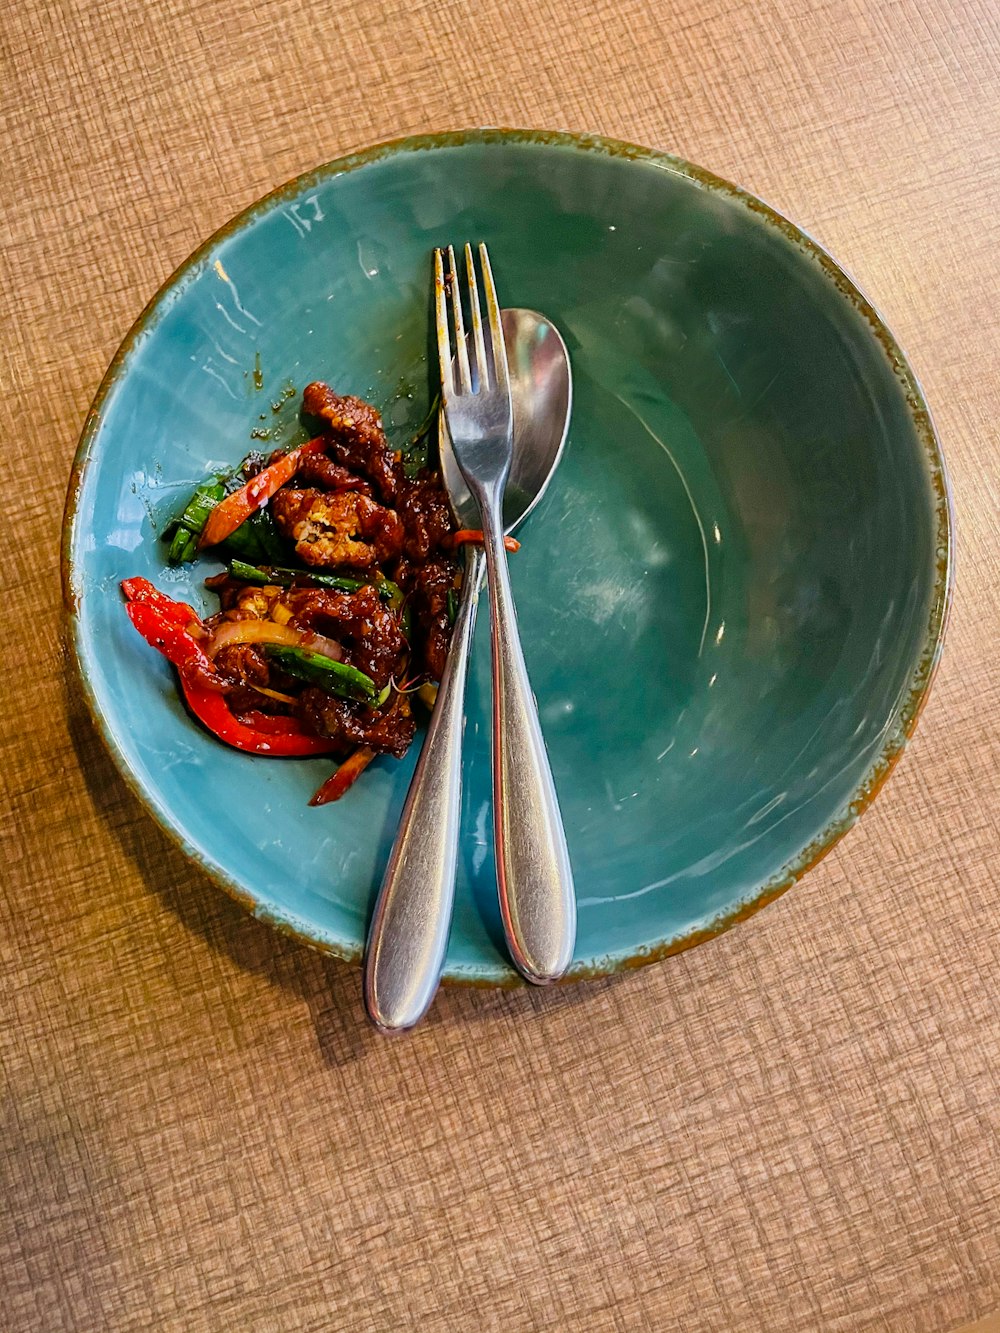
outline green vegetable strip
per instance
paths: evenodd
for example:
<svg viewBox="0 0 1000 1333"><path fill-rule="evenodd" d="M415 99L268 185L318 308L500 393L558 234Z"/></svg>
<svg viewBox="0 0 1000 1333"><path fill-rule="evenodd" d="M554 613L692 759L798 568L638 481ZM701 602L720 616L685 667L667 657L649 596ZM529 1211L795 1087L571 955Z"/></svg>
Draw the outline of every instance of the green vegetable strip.
<svg viewBox="0 0 1000 1333"><path fill-rule="evenodd" d="M178 565L194 559L196 552L196 538L190 531L178 524L174 529L167 556L168 564L173 565Z"/></svg>
<svg viewBox="0 0 1000 1333"><path fill-rule="evenodd" d="M440 403L440 394L437 393L431 403L428 412L415 433L400 450L406 474L411 477L417 475L419 471L428 466L430 446L429 434L436 420Z"/></svg>
<svg viewBox="0 0 1000 1333"><path fill-rule="evenodd" d="M230 573L242 581L261 585L290 586L295 579L308 580L320 586L343 592L355 592L368 585L365 580L352 577L321 574L309 569L297 569L289 567L264 565L259 567L235 558L230 561ZM374 583L382 600L397 614L403 607L405 596L400 587L377 572Z"/></svg>
<svg viewBox="0 0 1000 1333"><path fill-rule="evenodd" d="M263 570L234 557L229 563L229 571L232 576L244 582L260 585L275 584L282 586L282 581L274 577L269 577Z"/></svg>
<svg viewBox="0 0 1000 1333"><path fill-rule="evenodd" d="M380 573L376 573L375 580L381 597L393 611L398 613L402 607L404 600L404 595L400 587Z"/></svg>
<svg viewBox="0 0 1000 1333"><path fill-rule="evenodd" d="M306 579L323 587L345 592L355 592L366 585L362 580L354 578L317 574L307 570L298 570L286 567L278 567L270 566L258 567L235 558L230 561L230 573L241 581L256 584L286 587L291 585L295 579Z"/></svg>
<svg viewBox="0 0 1000 1333"><path fill-rule="evenodd" d="M407 443L410 448L418 444L429 432L438 414L441 398L439 390L432 400L426 415L415 433Z"/></svg>
<svg viewBox="0 0 1000 1333"><path fill-rule="evenodd" d="M322 586L345 592L355 592L366 586L364 580L345 576L315 575L310 573L305 576Z"/></svg>
<svg viewBox="0 0 1000 1333"><path fill-rule="evenodd" d="M287 558L287 547L277 531L268 509L255 511L219 546L227 555L244 560L249 563L278 564L283 558Z"/></svg>
<svg viewBox="0 0 1000 1333"><path fill-rule="evenodd" d="M446 607L449 625L454 626L457 615L458 601L456 592L453 588L448 590Z"/></svg>
<svg viewBox="0 0 1000 1333"><path fill-rule="evenodd" d="M169 564L176 565L193 559L196 553L196 540L212 510L225 495L225 487L219 478L213 477L199 484L176 523L167 556Z"/></svg>
<svg viewBox="0 0 1000 1333"><path fill-rule="evenodd" d="M401 629L404 637L409 641L412 633L412 615L410 607L402 590L399 585L380 574L376 574L376 580L379 591L382 598L393 612L400 617Z"/></svg>
<svg viewBox="0 0 1000 1333"><path fill-rule="evenodd" d="M269 645L264 646L265 654L290 675L315 685L338 697L372 703L376 700L378 693L371 678L351 666L334 660L324 655L298 648Z"/></svg>

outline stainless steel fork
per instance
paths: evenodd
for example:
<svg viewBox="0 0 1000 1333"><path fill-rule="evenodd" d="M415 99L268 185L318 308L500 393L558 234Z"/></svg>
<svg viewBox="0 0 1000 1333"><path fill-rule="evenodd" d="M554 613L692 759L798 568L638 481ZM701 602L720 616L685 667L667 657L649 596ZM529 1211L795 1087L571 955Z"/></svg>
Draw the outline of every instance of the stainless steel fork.
<svg viewBox="0 0 1000 1333"><path fill-rule="evenodd" d="M512 459L512 410L507 360L500 310L486 246L478 246L487 314L484 324L472 246L465 246L471 337L466 336L461 285L453 249L435 251L436 324L442 386L442 403L456 461L479 510L483 531L490 599L493 703L492 750L495 849L500 906L507 943L514 963L527 979L541 985L557 980L568 968L575 944L576 908L571 869L559 806L519 638L503 540L502 501ZM449 303L454 331L454 347L449 326Z"/></svg>

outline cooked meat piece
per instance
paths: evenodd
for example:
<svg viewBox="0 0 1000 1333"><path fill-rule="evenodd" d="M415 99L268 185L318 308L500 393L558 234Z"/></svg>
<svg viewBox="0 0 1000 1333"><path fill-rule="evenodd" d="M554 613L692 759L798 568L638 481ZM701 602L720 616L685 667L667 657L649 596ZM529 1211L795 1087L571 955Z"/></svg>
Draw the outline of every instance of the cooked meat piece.
<svg viewBox="0 0 1000 1333"><path fill-rule="evenodd" d="M372 488L368 482L326 456L313 454L305 457L299 467L296 476L296 484L303 487L317 487L326 491L351 490L370 497Z"/></svg>
<svg viewBox="0 0 1000 1333"><path fill-rule="evenodd" d="M352 491L324 493L314 489L304 490L280 490L272 499L272 512L279 531L296 543L296 554L308 565L327 568L345 567L363 569L393 558L401 550L404 534L397 513L378 504L368 496Z"/></svg>
<svg viewBox="0 0 1000 1333"><path fill-rule="evenodd" d="M328 385L314 381L303 390L303 410L325 422L333 437L330 452L338 462L353 470L361 472L374 482L382 498L388 502L395 498L397 481L394 466L394 456L385 436L380 415L375 408L355 397L338 395Z"/></svg>
<svg viewBox="0 0 1000 1333"><path fill-rule="evenodd" d="M312 382L303 389L302 402L304 411L325 421L333 432L346 443L385 444L385 438L380 415L374 407L360 399L351 395L341 396L323 382Z"/></svg>
<svg viewBox="0 0 1000 1333"><path fill-rule="evenodd" d="M267 587L250 585L243 588L236 600L235 607L228 614L227 618L231 620L240 619L268 619L276 602L280 599L282 592L280 588L272 586Z"/></svg>
<svg viewBox="0 0 1000 1333"><path fill-rule="evenodd" d="M249 480L258 475L272 461L276 461L274 452L268 460L260 451L253 451L244 458L241 470L245 479Z"/></svg>
<svg viewBox="0 0 1000 1333"><path fill-rule="evenodd" d="M235 683L246 684L254 684L265 687L269 685L270 675L269 664L260 647L254 644L234 644L222 648L216 655L215 662L217 671Z"/></svg>
<svg viewBox="0 0 1000 1333"><path fill-rule="evenodd" d="M423 663L429 678L440 681L447 657L450 640L450 626L437 622L426 628L422 648Z"/></svg>
<svg viewBox="0 0 1000 1333"><path fill-rule="evenodd" d="M398 758L405 754L415 732L415 723L412 717L408 697L394 692L390 706L380 710L365 708L331 696L316 688L307 688L299 697L297 714L305 725L316 733L336 740L343 739L346 749L364 744L379 752L391 754Z"/></svg>
<svg viewBox="0 0 1000 1333"><path fill-rule="evenodd" d="M438 476L426 476L413 479L400 479L396 505L406 533L404 550L409 559L423 561L455 530L450 505Z"/></svg>
<svg viewBox="0 0 1000 1333"><path fill-rule="evenodd" d="M271 586L266 587L246 584L232 578L227 572L206 581L206 585L214 588L220 600L222 610L204 621L209 629L213 629L223 622L251 619L267 619L271 617L274 607L281 597L282 589Z"/></svg>
<svg viewBox="0 0 1000 1333"><path fill-rule="evenodd" d="M400 574L410 595L410 604L414 626L413 647L416 671L424 671L433 679L439 680L443 671L451 635L451 627L448 614L448 593L455 588L458 565L453 561L444 557L420 566L406 565L401 568Z"/></svg>
<svg viewBox="0 0 1000 1333"><path fill-rule="evenodd" d="M369 676L381 690L396 670L406 646L397 618L384 603L374 587L367 586L354 593L343 593L322 589L293 588L286 596L286 604L292 612L292 623L295 627L314 631L337 639L344 647L344 660Z"/></svg>
<svg viewBox="0 0 1000 1333"><path fill-rule="evenodd" d="M272 666L259 646L252 644L234 644L221 649L215 657L216 670L227 683L226 698L232 711L239 714L252 710L274 713L289 713L290 706L268 697L251 687L258 686L282 691L284 682L274 680Z"/></svg>

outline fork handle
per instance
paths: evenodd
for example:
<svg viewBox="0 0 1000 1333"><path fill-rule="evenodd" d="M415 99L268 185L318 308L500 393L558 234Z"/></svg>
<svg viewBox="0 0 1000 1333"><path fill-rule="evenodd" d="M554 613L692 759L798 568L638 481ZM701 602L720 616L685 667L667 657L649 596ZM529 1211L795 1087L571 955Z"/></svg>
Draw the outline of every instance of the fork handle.
<svg viewBox="0 0 1000 1333"><path fill-rule="evenodd" d="M468 661L484 567L483 551L468 547L462 590L450 647L424 744L412 779L370 925L364 969L364 1000L369 1016L378 1028L388 1032L412 1027L423 1017L433 1000L443 968L452 916L461 808L461 761L464 700Z"/></svg>
<svg viewBox="0 0 1000 1333"><path fill-rule="evenodd" d="M576 930L576 905L571 868L557 796L521 646L503 541L499 498L494 505L482 505L482 513L490 599L493 701L493 783L495 848L500 907L508 949L517 968L531 983L548 984L563 975L572 960Z"/></svg>

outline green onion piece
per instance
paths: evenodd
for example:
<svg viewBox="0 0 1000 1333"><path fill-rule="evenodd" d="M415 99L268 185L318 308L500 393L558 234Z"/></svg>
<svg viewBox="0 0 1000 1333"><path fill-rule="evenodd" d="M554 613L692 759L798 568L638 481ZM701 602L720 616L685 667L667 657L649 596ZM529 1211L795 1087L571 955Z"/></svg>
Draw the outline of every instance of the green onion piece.
<svg viewBox="0 0 1000 1333"><path fill-rule="evenodd" d="M376 698L374 706L377 707L381 707L387 700L391 691L391 685L387 683L380 692Z"/></svg>
<svg viewBox="0 0 1000 1333"><path fill-rule="evenodd" d="M218 477L207 480L197 487L191 499L179 518L179 524L187 528L194 533L200 533L210 513L224 496L226 490L223 483Z"/></svg>
<svg viewBox="0 0 1000 1333"><path fill-rule="evenodd" d="M457 615L458 604L458 600L455 588L448 589L446 606L448 622L450 626L454 626Z"/></svg>
<svg viewBox="0 0 1000 1333"><path fill-rule="evenodd" d="M296 580L306 580L322 587L344 592L356 592L367 585L364 580L352 577L321 574L308 569L266 565L257 566L235 557L230 560L230 572L232 576L244 582L262 585L289 586ZM404 600L404 595L398 585L377 574L376 583L380 596L393 609L398 611Z"/></svg>
<svg viewBox="0 0 1000 1333"><path fill-rule="evenodd" d="M441 395L439 390L432 399L427 413L414 435L408 440L408 445L411 447L417 444L427 435L437 416L441 400Z"/></svg>
<svg viewBox="0 0 1000 1333"><path fill-rule="evenodd" d="M196 552L196 537L184 527L178 525L175 530L168 549L167 560L170 565L177 565L194 559Z"/></svg>
<svg viewBox="0 0 1000 1333"><path fill-rule="evenodd" d="M167 556L168 563L175 565L194 559L196 552L196 539L201 532L209 515L225 494L224 482L216 476L201 483L196 489L181 514L175 521L174 530Z"/></svg>
<svg viewBox="0 0 1000 1333"><path fill-rule="evenodd" d="M284 587L290 586L295 579L304 579L324 587L343 592L354 592L365 586L364 581L354 578L318 574L308 570L300 570L287 567L264 566L259 567L233 557L230 561L229 569L232 576L244 582L263 585L267 584Z"/></svg>
<svg viewBox="0 0 1000 1333"><path fill-rule="evenodd" d="M343 592L355 592L366 586L363 580L351 577L315 574L309 571L281 571L285 573L297 573L299 577L304 577L324 587Z"/></svg>
<svg viewBox="0 0 1000 1333"><path fill-rule="evenodd" d="M276 583L277 579L271 578L262 570L239 559L233 558L229 564L229 572L235 578L247 583L263 585Z"/></svg>
<svg viewBox="0 0 1000 1333"><path fill-rule="evenodd" d="M392 611L400 617L401 627L404 637L409 640L412 630L412 615L410 607L405 595L399 585L378 572L375 577L379 592L382 599Z"/></svg>
<svg viewBox="0 0 1000 1333"><path fill-rule="evenodd" d="M437 418L440 402L440 393L437 393L431 403L428 412L416 431L402 447L400 451L406 475L412 477L428 466L430 446L429 434Z"/></svg>
<svg viewBox="0 0 1000 1333"><path fill-rule="evenodd" d="M402 590L397 584L380 573L376 573L375 579L381 598L397 614L402 607L405 599Z"/></svg>
<svg viewBox="0 0 1000 1333"><path fill-rule="evenodd" d="M265 653L290 675L315 685L336 696L370 703L375 701L378 693L371 678L354 668L321 654L302 649L268 644L264 648Z"/></svg>

